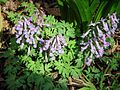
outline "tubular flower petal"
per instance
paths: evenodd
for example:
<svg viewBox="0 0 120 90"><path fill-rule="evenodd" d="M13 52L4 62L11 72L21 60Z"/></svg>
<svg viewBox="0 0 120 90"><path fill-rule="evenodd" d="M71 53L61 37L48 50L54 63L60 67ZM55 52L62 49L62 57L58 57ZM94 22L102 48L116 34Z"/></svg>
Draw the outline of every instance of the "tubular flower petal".
<svg viewBox="0 0 120 90"><path fill-rule="evenodd" d="M107 22L105 22L106 19L101 18L101 20L104 30L107 32L110 30Z"/></svg>
<svg viewBox="0 0 120 90"><path fill-rule="evenodd" d="M100 57L102 57L104 53L104 51L103 47L100 46L97 40L95 40L96 46L97 46Z"/></svg>
<svg viewBox="0 0 120 90"><path fill-rule="evenodd" d="M98 26L98 24L96 27L98 31L98 36L101 37L103 36L103 33Z"/></svg>
<svg viewBox="0 0 120 90"><path fill-rule="evenodd" d="M90 66L92 62L92 60L93 54L92 54L86 59L85 64L88 66Z"/></svg>
<svg viewBox="0 0 120 90"><path fill-rule="evenodd" d="M92 43L92 40L90 40L90 42L91 50L90 48L91 53L95 54L97 52L95 47Z"/></svg>
<svg viewBox="0 0 120 90"><path fill-rule="evenodd" d="M109 42L106 42L106 35L102 35L104 36L98 39L102 42L103 42L103 45L105 48L111 45L110 44Z"/></svg>
<svg viewBox="0 0 120 90"><path fill-rule="evenodd" d="M92 20L91 23L87 26L93 26L94 27L101 22L92 23Z"/></svg>
<svg viewBox="0 0 120 90"><path fill-rule="evenodd" d="M86 33L81 36L83 38L84 38L88 35L91 30L90 28Z"/></svg>

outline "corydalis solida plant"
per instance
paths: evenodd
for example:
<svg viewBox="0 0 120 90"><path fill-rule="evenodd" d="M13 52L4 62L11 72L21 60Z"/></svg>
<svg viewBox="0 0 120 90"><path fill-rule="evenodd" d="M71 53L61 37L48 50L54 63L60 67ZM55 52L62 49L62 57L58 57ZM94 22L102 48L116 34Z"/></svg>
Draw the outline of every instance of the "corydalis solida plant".
<svg viewBox="0 0 120 90"><path fill-rule="evenodd" d="M56 33L56 34L52 36L47 36L46 38L46 33L48 32L45 33L45 29L44 31L43 27L49 28L53 26L52 25L43 23L43 19L41 25L40 22L37 24L33 22L31 17L27 19L28 18L22 17L24 18L20 18L22 19L17 22L19 23L15 25L15 29L17 30L16 35L16 43L20 44L21 48L21 50L24 46L24 44L27 44L29 46L28 51L28 56L30 52L30 47L33 47L39 49L41 53L44 52L49 53L47 54L51 57L55 57L54 56L55 53L59 54L63 54L64 53L63 49L65 45L66 46L67 45L66 40L62 34L58 33ZM44 36L43 34L44 34L45 34ZM42 34L43 36L42 38Z"/></svg>
<svg viewBox="0 0 120 90"><path fill-rule="evenodd" d="M109 13L108 18L105 19L101 18L101 20L95 23L92 23L92 22L89 24L90 28L86 33L81 36L84 40L83 39L82 43L80 43L81 46L82 44L81 49L82 52L86 50L89 50L90 54L90 56L86 58L86 65L90 66L89 65L91 64L93 56L96 56L94 57L98 58L102 57L104 53L104 49L109 46L110 46L110 43L108 42L106 42L106 38L110 38L115 32L115 30L116 30L118 26L117 24L119 23L119 19L116 17L116 13L113 13L111 16ZM92 35L92 37L89 37L89 35Z"/></svg>

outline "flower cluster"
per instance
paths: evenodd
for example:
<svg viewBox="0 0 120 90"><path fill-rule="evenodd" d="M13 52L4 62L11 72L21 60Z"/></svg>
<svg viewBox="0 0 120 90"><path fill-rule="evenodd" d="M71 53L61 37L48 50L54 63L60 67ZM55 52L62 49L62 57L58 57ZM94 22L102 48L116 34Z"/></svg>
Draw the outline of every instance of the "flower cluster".
<svg viewBox="0 0 120 90"><path fill-rule="evenodd" d="M65 46L66 46L66 41L65 39L61 34L53 36L54 37L50 37L47 39L43 38L45 37L41 37L41 34L45 33L44 32L44 30L42 30L42 27L45 26L49 27L51 25L47 24L45 24L44 25L43 20L41 24L37 24L38 21L34 23L33 22L31 17L27 19L28 18L22 17L20 21L17 22L19 23L15 25L15 28L17 32L16 33L16 43L20 44L21 48L23 48L24 44L28 44L30 46L35 48L39 48L41 53L45 51L45 52L49 53L50 58L51 57L54 57L54 53L56 53L61 54L65 52L61 49ZM28 52L30 52L30 50L29 50L30 48L28 48Z"/></svg>
<svg viewBox="0 0 120 90"><path fill-rule="evenodd" d="M17 40L16 43L21 44L21 49L22 47L23 49L24 43L28 43L29 45L33 45L34 48L37 48L38 41L42 41L39 39L40 31L39 32L40 27L38 26L36 26L30 22L32 21L31 18L27 19L24 17L23 16L23 20L22 18L20 22L19 20L17 25L15 25L15 29L17 30L16 35Z"/></svg>
<svg viewBox="0 0 120 90"><path fill-rule="evenodd" d="M54 53L56 53L61 54L65 52L62 50L63 47L67 45L65 39L62 35L57 35L56 37L52 37L52 38L48 40L44 40L43 44L42 42L43 45L40 49L41 52L45 51L49 51L49 55L50 57L54 57Z"/></svg>
<svg viewBox="0 0 120 90"><path fill-rule="evenodd" d="M93 55L97 58L98 58L102 57L104 53L104 49L109 46L110 46L110 43L108 42L106 42L106 38L110 38L115 32L115 31L117 28L117 24L119 23L119 19L117 19L116 14L116 13L111 14L113 15L108 15L108 19L106 19L100 18L102 19L98 22L94 23L91 22L90 26L89 24L90 28L86 33L81 36L84 40L88 40L86 41L82 41L82 43L80 43L81 47L81 50L82 52L86 50L87 49L91 50L90 51L90 55L87 59L86 57L86 65L90 66L89 65L91 64ZM90 37L87 35L91 34L92 36L92 38L88 38Z"/></svg>

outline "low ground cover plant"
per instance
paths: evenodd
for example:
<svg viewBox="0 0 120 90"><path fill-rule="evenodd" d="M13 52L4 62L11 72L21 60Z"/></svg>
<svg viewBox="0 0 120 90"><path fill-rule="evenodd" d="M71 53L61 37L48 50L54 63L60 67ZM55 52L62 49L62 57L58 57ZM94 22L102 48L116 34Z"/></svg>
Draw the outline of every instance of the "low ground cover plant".
<svg viewBox="0 0 120 90"><path fill-rule="evenodd" d="M76 33L75 28L72 23L70 23L63 21L59 21L50 15L45 15L41 16L41 15L37 8L31 3L24 2L18 7L23 10L14 12L12 11L8 12L8 17L14 25L14 29L16 30L15 35L10 41L9 47L3 55L6 59L6 62L4 71L6 79L6 85L8 90L20 90L18 89L27 90L31 89L34 90L68 90L73 85L69 83L69 78L78 79L81 84L75 89L84 90L107 90L107 88L116 89L120 87L118 81L119 75L115 74L115 75L111 72L119 69L119 53L114 53L110 54L105 51L112 47L114 43L114 39L112 37L118 27L119 20L116 15L116 13L110 14L106 18L102 18L97 22L91 22L89 25L89 30L82 35L78 38L78 33Z"/></svg>

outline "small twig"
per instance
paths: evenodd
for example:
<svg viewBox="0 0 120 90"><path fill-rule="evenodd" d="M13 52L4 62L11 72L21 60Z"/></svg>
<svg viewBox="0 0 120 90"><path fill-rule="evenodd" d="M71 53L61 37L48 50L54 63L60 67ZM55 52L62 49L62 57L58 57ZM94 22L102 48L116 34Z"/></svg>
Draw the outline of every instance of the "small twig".
<svg viewBox="0 0 120 90"><path fill-rule="evenodd" d="M74 90L72 79L71 77L68 77L69 85L71 85L70 88L70 90Z"/></svg>

